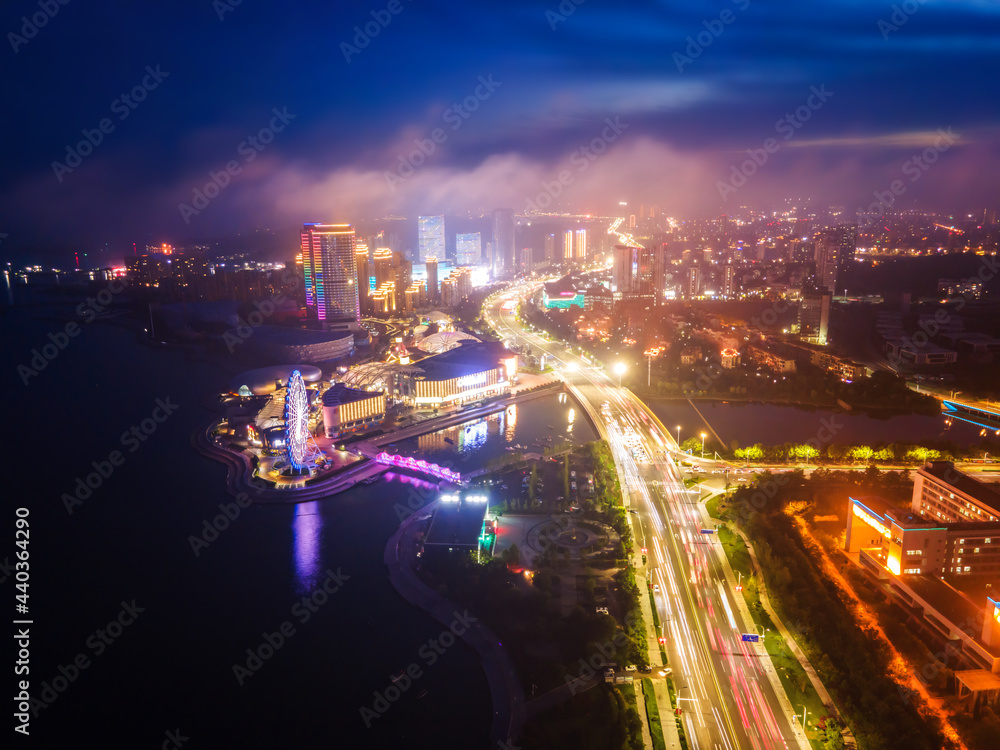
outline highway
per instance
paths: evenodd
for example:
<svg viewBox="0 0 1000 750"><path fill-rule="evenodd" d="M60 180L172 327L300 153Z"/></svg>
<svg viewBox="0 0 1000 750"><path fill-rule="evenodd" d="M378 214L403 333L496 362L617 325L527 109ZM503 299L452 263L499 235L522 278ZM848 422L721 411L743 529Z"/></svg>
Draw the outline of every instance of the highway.
<svg viewBox="0 0 1000 750"><path fill-rule="evenodd" d="M630 515L637 548L648 549L646 575L659 590L654 595L675 687L683 710L682 719L690 747L699 750L809 748L762 645L743 641L742 634L758 632L734 590L735 579L714 535L701 533L707 522L702 508L683 486L680 470L670 455L676 447L670 433L632 392L618 386L618 379L566 349L565 343L551 342L523 328L515 319L515 303L538 289L539 281L513 287L488 299L483 311L498 335L552 356L573 394L590 413L613 450L625 501L636 513Z"/></svg>

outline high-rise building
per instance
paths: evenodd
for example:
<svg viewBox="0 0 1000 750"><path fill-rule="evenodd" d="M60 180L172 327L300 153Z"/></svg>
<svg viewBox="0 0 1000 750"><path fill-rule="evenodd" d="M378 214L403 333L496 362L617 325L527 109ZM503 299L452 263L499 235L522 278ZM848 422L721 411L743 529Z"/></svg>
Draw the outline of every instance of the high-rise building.
<svg viewBox="0 0 1000 750"><path fill-rule="evenodd" d="M815 246L816 280L817 286L826 288L834 295L837 291L838 280L842 275L842 271L853 261L856 248L856 242L857 230L856 226L845 225L822 231L817 235Z"/></svg>
<svg viewBox="0 0 1000 750"><path fill-rule="evenodd" d="M799 336L807 342L825 346L827 342L831 297L831 293L825 289L819 290L812 289L803 291L798 312Z"/></svg>
<svg viewBox="0 0 1000 750"><path fill-rule="evenodd" d="M697 265L693 265L688 268L686 292L686 297L690 299L696 298L700 294L702 286L701 267Z"/></svg>
<svg viewBox="0 0 1000 750"><path fill-rule="evenodd" d="M441 301L443 306L451 308L468 297L472 289L470 268L459 268L452 271L441 283Z"/></svg>
<svg viewBox="0 0 1000 750"><path fill-rule="evenodd" d="M305 223L300 234L307 307L313 311L325 327L337 323L357 323L360 316L360 307L355 250L355 228L349 224Z"/></svg>
<svg viewBox="0 0 1000 750"><path fill-rule="evenodd" d="M439 290L438 273L438 261L436 257L428 257L425 262L427 285L427 290L428 298L433 301L437 299Z"/></svg>
<svg viewBox="0 0 1000 750"><path fill-rule="evenodd" d="M518 270L522 273L529 274L532 272L534 263L533 262L533 250L529 246L521 249L520 253L519 268Z"/></svg>
<svg viewBox="0 0 1000 750"><path fill-rule="evenodd" d="M356 242L355 255L355 259L357 271L359 300L359 305L362 313L370 312L369 251L369 246L364 242L359 240Z"/></svg>
<svg viewBox="0 0 1000 750"><path fill-rule="evenodd" d="M482 264L482 252L481 233L477 233L456 234L456 262L458 266L476 267Z"/></svg>
<svg viewBox="0 0 1000 750"><path fill-rule="evenodd" d="M663 297L663 291L665 268L665 252L662 247L650 248L616 245L613 249L612 282L612 293L614 301L645 301L655 305L660 304Z"/></svg>
<svg viewBox="0 0 1000 750"><path fill-rule="evenodd" d="M419 216L418 221L418 243L419 261L424 262L427 257L433 256L440 259L445 259L445 229L443 216Z"/></svg>
<svg viewBox="0 0 1000 750"><path fill-rule="evenodd" d="M393 251L388 248L377 248L374 255L375 275L376 280L375 285L376 290L380 289L387 282L393 281Z"/></svg>
<svg viewBox="0 0 1000 750"><path fill-rule="evenodd" d="M577 229L574 234L574 251L573 256L576 261L583 262L586 258L587 252L586 233L587 229Z"/></svg>
<svg viewBox="0 0 1000 750"><path fill-rule="evenodd" d="M555 250L556 246L556 238L554 234L547 234L544 241L544 255L545 261L551 264L556 263L557 259Z"/></svg>
<svg viewBox="0 0 1000 750"><path fill-rule="evenodd" d="M513 269L515 260L515 225L513 209L495 209L493 216L493 251L492 266L495 275L504 271Z"/></svg>
<svg viewBox="0 0 1000 750"><path fill-rule="evenodd" d="M412 261L408 260L402 252L393 252L393 277L395 284L395 288L397 305L401 305L406 290L412 283L412 269L413 265Z"/></svg>
<svg viewBox="0 0 1000 750"><path fill-rule="evenodd" d="M730 264L723 266L722 291L723 296L729 299L735 298L737 294L735 268Z"/></svg>
<svg viewBox="0 0 1000 750"><path fill-rule="evenodd" d="M564 261L571 261L573 257L574 235L573 230L566 230L563 235L563 257Z"/></svg>

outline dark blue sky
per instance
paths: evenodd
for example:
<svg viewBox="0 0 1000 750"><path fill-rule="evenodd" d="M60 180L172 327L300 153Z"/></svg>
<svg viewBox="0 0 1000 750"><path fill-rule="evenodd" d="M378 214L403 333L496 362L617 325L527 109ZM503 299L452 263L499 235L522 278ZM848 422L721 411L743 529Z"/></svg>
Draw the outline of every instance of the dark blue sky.
<svg viewBox="0 0 1000 750"><path fill-rule="evenodd" d="M723 0L716 2L474 2L285 2L244 0L219 18L219 10L233 0L160 3L70 1L49 18L36 0L11 0L0 13L3 100L0 257L56 261L58 250L218 236L265 226L281 229L309 220L355 220L369 216L487 209L507 204L522 212L563 175L559 207L603 213L622 200L661 206L670 213L723 213L742 205L768 207L789 196L863 209L898 178L906 186L896 205L947 209L997 206L1000 158L1000 7L996 2L949 0L904 3L911 16L875 0L814 3ZM723 189L734 170L772 137L778 146L737 191ZM85 137L106 118L106 134L71 173L52 167ZM235 169L217 196L196 210L195 193L232 161ZM119 97L145 81L150 89L132 110ZM282 127L265 146L245 142L273 122ZM368 24L379 33L354 51L355 27ZM933 148L935 163L915 170L911 158ZM29 39L21 16L46 21ZM954 136L944 142L935 132L950 128ZM146 68L169 74L157 82ZM810 99L812 87L831 94ZM275 120L274 109L295 117ZM791 113L795 126L777 123Z"/></svg>

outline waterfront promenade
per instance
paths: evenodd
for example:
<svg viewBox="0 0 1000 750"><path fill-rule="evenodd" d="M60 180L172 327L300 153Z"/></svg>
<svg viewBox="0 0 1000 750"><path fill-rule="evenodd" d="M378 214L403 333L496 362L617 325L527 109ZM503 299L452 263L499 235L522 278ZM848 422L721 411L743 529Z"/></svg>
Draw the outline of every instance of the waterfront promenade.
<svg viewBox="0 0 1000 750"><path fill-rule="evenodd" d="M499 412L512 405L551 395L563 389L562 382L549 382L518 391L475 408L460 407L435 417L427 417L399 429L387 425L389 432L353 444L351 448L360 454L356 460L346 467L331 473L325 478L312 479L308 484L278 486L255 475L255 469L250 454L243 450L233 450L217 443L212 434L220 420L215 420L204 429L197 431L192 437L192 445L200 454L224 464L227 468L226 489L234 497L244 492L255 503L297 503L313 501L345 491L390 469L390 467L375 462L373 458L388 444L434 432Z"/></svg>

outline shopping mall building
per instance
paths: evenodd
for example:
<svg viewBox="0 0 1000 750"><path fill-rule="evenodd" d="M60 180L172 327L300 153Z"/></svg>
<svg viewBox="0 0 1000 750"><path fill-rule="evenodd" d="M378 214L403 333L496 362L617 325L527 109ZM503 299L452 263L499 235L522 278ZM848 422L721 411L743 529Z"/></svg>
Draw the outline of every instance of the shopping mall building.
<svg viewBox="0 0 1000 750"><path fill-rule="evenodd" d="M459 345L441 354L425 358L413 364L421 371L413 374L412 404L418 407L431 408L453 405L509 393L515 380L517 369L517 355L496 342L461 341Z"/></svg>
<svg viewBox="0 0 1000 750"><path fill-rule="evenodd" d="M966 682L958 672L959 683L970 692L1000 691L1000 491L956 469L951 462L929 462L916 473L910 507L902 508L876 497L849 497L845 548L849 557L875 578L882 592L909 614L911 623L936 643L944 645L946 657L954 661L950 668L967 667L978 674L968 676Z"/></svg>

